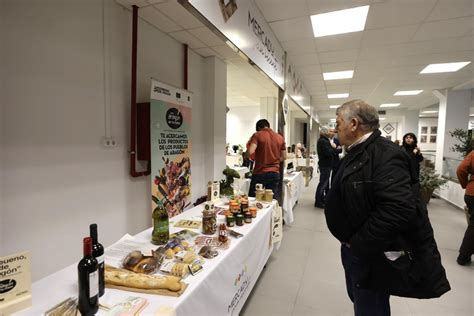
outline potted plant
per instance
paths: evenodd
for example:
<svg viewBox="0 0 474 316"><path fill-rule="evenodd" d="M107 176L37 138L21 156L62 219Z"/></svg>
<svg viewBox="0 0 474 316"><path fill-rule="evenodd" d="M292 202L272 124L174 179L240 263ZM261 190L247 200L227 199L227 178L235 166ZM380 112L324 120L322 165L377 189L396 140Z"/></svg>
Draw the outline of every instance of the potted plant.
<svg viewBox="0 0 474 316"><path fill-rule="evenodd" d="M451 149L451 151L460 153L461 157L464 158L469 154L472 149L472 140L471 136L468 131L460 128L457 128L452 131L448 132L453 139L454 138L457 143L452 145L450 149Z"/></svg>
<svg viewBox="0 0 474 316"><path fill-rule="evenodd" d="M422 200L428 205L430 199L432 195L435 190L440 188L447 183L447 179L444 178L437 174L432 166L427 165L421 166L420 171L420 191Z"/></svg>

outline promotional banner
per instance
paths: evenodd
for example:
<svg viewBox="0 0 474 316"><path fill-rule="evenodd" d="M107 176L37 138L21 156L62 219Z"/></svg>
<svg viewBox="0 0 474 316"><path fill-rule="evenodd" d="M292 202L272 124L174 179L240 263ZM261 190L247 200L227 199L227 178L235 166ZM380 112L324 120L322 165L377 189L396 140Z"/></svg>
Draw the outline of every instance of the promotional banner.
<svg viewBox="0 0 474 316"><path fill-rule="evenodd" d="M156 201L161 200L170 218L183 212L191 203L191 119L192 93L157 81L152 79L152 85L150 107L150 127L151 151L152 210L157 206Z"/></svg>
<svg viewBox="0 0 474 316"><path fill-rule="evenodd" d="M185 6L189 4L211 23L240 50L278 85L284 89L284 51L277 39L256 5L253 0L240 1L232 0L178 0Z"/></svg>

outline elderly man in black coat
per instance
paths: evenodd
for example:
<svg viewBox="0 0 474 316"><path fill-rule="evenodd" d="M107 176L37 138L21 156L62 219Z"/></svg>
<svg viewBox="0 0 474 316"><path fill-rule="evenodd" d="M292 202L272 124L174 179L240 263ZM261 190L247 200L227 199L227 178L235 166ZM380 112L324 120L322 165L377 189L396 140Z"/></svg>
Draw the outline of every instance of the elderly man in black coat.
<svg viewBox="0 0 474 316"><path fill-rule="evenodd" d="M393 143L380 136L378 110L361 100L353 100L342 105L337 111L336 127L341 145L346 146L347 154L342 160L337 173L333 176L332 187L326 200L325 211L327 225L331 232L341 243L341 256L344 269L348 294L354 305L355 315L390 315L389 295L420 298L430 298L439 297L450 289L428 217L426 207L420 199L418 179L406 153Z"/></svg>

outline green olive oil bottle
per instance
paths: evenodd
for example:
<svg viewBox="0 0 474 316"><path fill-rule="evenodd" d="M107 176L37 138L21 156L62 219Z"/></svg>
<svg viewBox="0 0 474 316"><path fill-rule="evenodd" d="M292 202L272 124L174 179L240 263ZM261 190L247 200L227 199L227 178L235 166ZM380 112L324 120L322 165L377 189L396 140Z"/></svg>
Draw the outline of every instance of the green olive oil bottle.
<svg viewBox="0 0 474 316"><path fill-rule="evenodd" d="M167 211L163 205L163 201L159 200L156 207L153 212L152 216L153 220L152 243L158 245L163 245L167 243L169 239L169 219Z"/></svg>

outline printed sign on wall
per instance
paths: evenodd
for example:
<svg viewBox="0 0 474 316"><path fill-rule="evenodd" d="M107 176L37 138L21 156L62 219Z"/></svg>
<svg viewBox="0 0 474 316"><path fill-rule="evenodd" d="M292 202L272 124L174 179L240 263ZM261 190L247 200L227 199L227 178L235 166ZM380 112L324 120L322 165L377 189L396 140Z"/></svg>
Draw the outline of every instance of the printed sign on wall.
<svg viewBox="0 0 474 316"><path fill-rule="evenodd" d="M176 88L152 79L152 86L150 107L151 139L151 166L152 194L153 198L152 211L156 206L155 199L162 201L170 218L183 212L191 203L191 118L192 94L188 91Z"/></svg>

